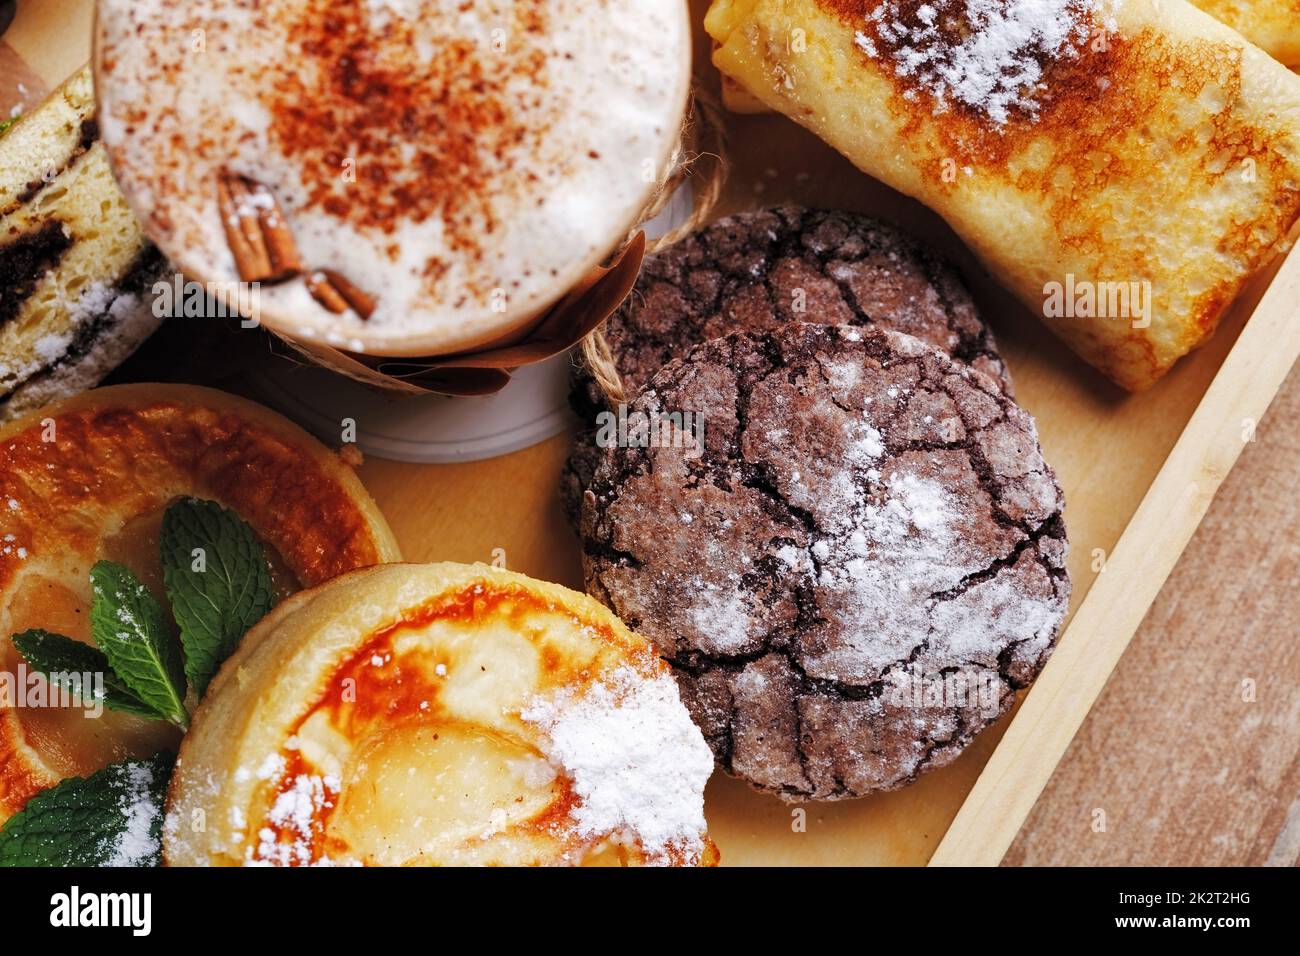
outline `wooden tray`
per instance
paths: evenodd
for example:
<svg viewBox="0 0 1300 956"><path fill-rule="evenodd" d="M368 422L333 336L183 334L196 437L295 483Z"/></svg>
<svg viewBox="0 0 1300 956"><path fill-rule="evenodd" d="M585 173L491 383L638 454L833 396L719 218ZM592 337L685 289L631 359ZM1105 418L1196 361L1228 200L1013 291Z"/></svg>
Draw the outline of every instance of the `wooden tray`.
<svg viewBox="0 0 1300 956"><path fill-rule="evenodd" d="M810 134L777 115L728 119L733 170L719 214L781 202L864 211L899 224L942 249L958 263L998 340L1016 381L1018 399L1038 420L1043 447L1066 492L1074 593L1068 626L1048 666L1014 713L983 734L960 759L903 790L849 802L790 807L718 773L708 788L706 812L725 864L998 864L1226 476L1300 352L1300 321L1292 317L1300 295L1300 253L1260 275L1225 318L1217 335L1147 393L1130 397L1087 367L984 273L967 250L934 214L865 176ZM411 465L372 459L359 472L386 514L408 560L490 561L501 556L512 569L581 589L579 549L559 510L556 486L570 438L561 436L500 459L452 466ZM6 115L20 77L33 105L42 95L32 77L51 87L88 58L91 0L25 3L0 49L0 106ZM702 38L696 47L697 75L706 87L718 83ZM691 0L699 22L707 0Z"/></svg>

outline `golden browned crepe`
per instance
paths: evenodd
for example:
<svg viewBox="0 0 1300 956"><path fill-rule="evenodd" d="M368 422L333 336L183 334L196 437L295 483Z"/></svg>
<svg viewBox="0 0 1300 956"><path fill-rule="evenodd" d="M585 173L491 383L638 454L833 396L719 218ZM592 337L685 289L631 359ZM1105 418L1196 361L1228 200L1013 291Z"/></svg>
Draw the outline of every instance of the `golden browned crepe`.
<svg viewBox="0 0 1300 956"><path fill-rule="evenodd" d="M944 216L998 278L1085 358L1128 389L1146 388L1208 336L1249 277L1276 254L1300 212L1300 78L1184 0L1132 0L1101 6L1090 0L715 0L706 20L718 67L756 96L816 132L870 174L929 205Z"/></svg>
<svg viewBox="0 0 1300 956"><path fill-rule="evenodd" d="M1300 0L1193 0L1196 6L1240 32L1249 40L1281 62L1292 67L1300 65Z"/></svg>
<svg viewBox="0 0 1300 956"><path fill-rule="evenodd" d="M170 790L163 851L168 865L710 865L718 857L704 830L703 791L713 767L713 756L679 698L675 681L650 645L588 596L497 568L446 563L430 565L388 565L360 571L289 599L251 631L211 685L186 737Z"/></svg>
<svg viewBox="0 0 1300 956"><path fill-rule="evenodd" d="M0 427L0 669L17 674L21 660L10 635L37 627L89 642L90 568L101 558L124 562L162 595L158 539L162 513L178 496L211 499L235 511L257 532L269 552L274 577L293 591L357 568L400 559L396 543L378 509L348 465L294 425L253 403L211 390L187 386L129 385L96 390ZM176 731L169 725L110 710L93 719L80 707L22 708L0 704L0 823L22 807L32 795L68 776L83 776L128 756L145 757L176 745Z"/></svg>

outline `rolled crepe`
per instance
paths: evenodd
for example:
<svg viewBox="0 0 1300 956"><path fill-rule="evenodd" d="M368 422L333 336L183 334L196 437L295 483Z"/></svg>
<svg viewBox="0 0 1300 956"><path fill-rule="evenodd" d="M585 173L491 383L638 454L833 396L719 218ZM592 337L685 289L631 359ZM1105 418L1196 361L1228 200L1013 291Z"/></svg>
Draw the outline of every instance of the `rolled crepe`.
<svg viewBox="0 0 1300 956"><path fill-rule="evenodd" d="M866 172L939 211L996 276L1086 359L1129 390L1150 387L1177 359L1205 340L1249 277L1279 251L1300 212L1300 78L1184 0L1130 0L1112 5L1086 0L715 0L706 20L719 69L759 99L814 131Z"/></svg>
<svg viewBox="0 0 1300 956"><path fill-rule="evenodd" d="M1196 6L1238 31L1250 41L1284 64L1294 67L1300 66L1300 0L1194 0Z"/></svg>

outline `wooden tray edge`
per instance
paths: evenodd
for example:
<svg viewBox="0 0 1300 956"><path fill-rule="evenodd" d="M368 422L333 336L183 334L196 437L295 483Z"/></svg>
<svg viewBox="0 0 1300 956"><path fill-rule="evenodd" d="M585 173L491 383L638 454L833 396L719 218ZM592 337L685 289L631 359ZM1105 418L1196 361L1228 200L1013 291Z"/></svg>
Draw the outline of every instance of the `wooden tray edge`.
<svg viewBox="0 0 1300 956"><path fill-rule="evenodd" d="M1092 587L928 863L932 866L995 866L1000 863L1182 553L1247 442L1246 430L1263 416L1300 355L1300 318L1293 303L1300 302L1300 250L1293 249L1287 256L1120 537L1100 577Z"/></svg>

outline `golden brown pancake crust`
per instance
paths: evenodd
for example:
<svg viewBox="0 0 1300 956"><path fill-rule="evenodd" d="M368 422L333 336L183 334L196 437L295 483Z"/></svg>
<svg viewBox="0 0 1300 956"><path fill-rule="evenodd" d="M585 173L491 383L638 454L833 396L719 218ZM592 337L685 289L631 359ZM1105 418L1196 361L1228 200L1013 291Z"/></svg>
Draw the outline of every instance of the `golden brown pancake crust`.
<svg viewBox="0 0 1300 956"><path fill-rule="evenodd" d="M1153 173L1146 153L1112 149L1158 115L1169 88L1181 88L1195 96L1214 86L1229 104L1242 96L1241 58L1237 51L1215 42L1176 42L1148 28L1133 37L1107 34L1104 47L1092 42L1071 44L1074 55L1046 61L1036 121L994 128L980 111L951 98L942 113L924 88L895 72L887 44L874 35L897 91L889 109L908 120L905 129L934 168L934 182L943 183L942 166L948 160L976 169L981 177L996 176L1044 197L1054 229L1072 245L1104 252L1114 243L1106 237L1117 213L1103 198L1111 185L1138 182ZM1209 187L1224 175L1240 171L1245 163L1255 164L1255 175L1283 182L1294 168L1289 145L1295 133L1284 129L1265 130L1230 109L1215 114L1203 142L1188 130L1170 144L1178 153L1200 158L1194 176ZM1220 250L1252 272L1272 256L1275 241L1286 234L1300 213L1300 191L1293 189L1279 194L1220 239ZM1211 331L1240 286L1229 288L1211 287L1195 300L1187 337L1197 342ZM880 0L816 0L853 28L870 32L876 28L868 16ZM1134 245L1124 274L1151 275L1160 271L1155 255ZM1045 140L1053 143L1051 160L1032 168L1011 161L1027 147ZM905 13L922 7L925 0L895 0L894 6ZM1146 343L1142 335L1131 335L1129 345L1140 351Z"/></svg>
<svg viewBox="0 0 1300 956"><path fill-rule="evenodd" d="M190 494L221 501L266 535L300 581L309 586L352 569L379 563L382 559L365 519L342 486L318 470L303 467L302 449L258 424L237 415L162 400L139 408L80 411L56 417L57 441L44 441L39 420L0 445L0 499L17 501L20 507L5 515L4 527L31 556L54 547L93 553L102 530L84 520L84 508L141 514L162 507L183 488ZM6 588L23 562L15 553L0 554L0 588Z"/></svg>
<svg viewBox="0 0 1300 956"><path fill-rule="evenodd" d="M635 865L651 861L680 865L715 865L719 854L701 829L699 839L647 847L630 831L583 830L576 810L583 804L583 771L552 751L551 733L523 712L538 701L581 698L594 688L625 680L672 689L668 667L649 644L588 596L501 569L448 563L433 565L389 564L356 572L293 596L260 622L218 674L197 712L170 787L163 856L169 865L231 865L249 861L290 866L349 863L380 865ZM678 727L662 726L669 738L657 742L708 775L712 757L682 708ZM528 780L514 764L540 761L556 770L552 778ZM304 781L320 781L322 799L303 803ZM200 809L210 824L199 832L185 825ZM490 823L500 808L508 809L508 819ZM464 767L477 768L461 780L456 775Z"/></svg>
<svg viewBox="0 0 1300 956"><path fill-rule="evenodd" d="M180 495L213 499L237 512L281 558L302 586L311 586L347 571L396 559L399 552L377 510L348 468L308 436L260 407L210 390L179 386L122 386L98 391L44 410L0 430L0 592L8 618L25 567L39 567L41 575L64 580L74 594L84 590L84 576L103 553L104 541L133 518L158 512ZM36 764L17 711L0 707L0 820L17 811L36 792L57 782L49 768ZM0 636L8 651L8 633Z"/></svg>
<svg viewBox="0 0 1300 956"><path fill-rule="evenodd" d="M500 587L483 580L404 612L400 619L364 642L335 672L292 729L295 737L309 720L322 712L341 735L352 740L362 739L377 723L418 720L422 714L435 709L444 682L432 675L429 666L421 666L421 651L401 651L398 639L403 632L422 629L439 620L469 626L484 620L503 619L512 630L523 632L529 618L539 613L563 614L617 648L651 675L663 667L645 643L633 642L593 616L576 614L574 610L522 587ZM580 801L569 779L561 775L556 782L557 793L552 802L523 824L527 830L544 833L564 824ZM328 836L328 819L338 808L337 801L326 808L313 808L312 859L336 857L348 849ZM541 656L541 690L547 690L583 679L573 666L548 647ZM285 762L279 793L290 790L297 775L311 772L298 749L285 748L279 754ZM691 865L679 848L669 848L670 865ZM267 821L263 824L283 838L291 829L291 824ZM620 864L628 864L628 847L614 847ZM379 657L390 663L377 669L372 662ZM706 860L717 852L710 847Z"/></svg>

